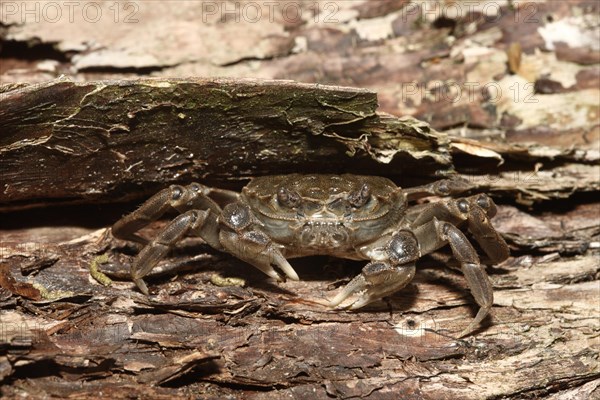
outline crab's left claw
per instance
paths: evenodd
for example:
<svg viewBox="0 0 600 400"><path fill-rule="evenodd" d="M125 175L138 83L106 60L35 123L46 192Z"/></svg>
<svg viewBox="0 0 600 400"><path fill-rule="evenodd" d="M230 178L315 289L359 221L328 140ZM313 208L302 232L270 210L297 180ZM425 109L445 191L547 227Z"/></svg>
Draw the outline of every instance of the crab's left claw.
<svg viewBox="0 0 600 400"><path fill-rule="evenodd" d="M384 260L374 261L366 265L358 276L346 285L342 290L329 304L333 307L338 306L353 294L358 294L358 298L347 306L339 308L357 309L391 294L401 289L412 280L415 274L415 262L420 255L417 239L411 232L403 230L396 233L387 239L382 249L385 255Z"/></svg>
<svg viewBox="0 0 600 400"><path fill-rule="evenodd" d="M374 262L365 266L360 274L347 284L338 295L333 298L330 303L331 307L343 308L353 310L358 309L372 302L392 294L402 288L413 279L415 272L415 264L395 266L385 262ZM357 298L346 306L339 305L354 294L358 294Z"/></svg>

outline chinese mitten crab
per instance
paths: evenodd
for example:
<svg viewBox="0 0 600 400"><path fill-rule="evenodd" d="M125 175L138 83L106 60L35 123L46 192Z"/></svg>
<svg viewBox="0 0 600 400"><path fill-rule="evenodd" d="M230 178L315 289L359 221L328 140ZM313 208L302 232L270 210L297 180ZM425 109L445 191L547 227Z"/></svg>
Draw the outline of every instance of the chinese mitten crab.
<svg viewBox="0 0 600 400"><path fill-rule="evenodd" d="M252 265L277 280L283 280L282 273L290 279L299 280L298 276L287 260L291 258L313 255L329 255L342 258L368 261L362 272L348 283L331 301L331 306L338 307L350 298L346 308L357 309L393 293L407 285L415 275L415 262L421 257L448 244L460 265L473 295L480 308L475 318L461 334L465 335L473 330L490 311L493 300L492 286L476 251L461 229L468 230L494 264L505 260L509 254L507 245L488 220L496 214L496 208L492 200L484 194L410 206L411 201L427 195L448 196L462 192L466 189L465 183L457 180L441 180L428 185L402 189L384 177L349 175L291 175L256 177L240 193L212 188L196 183L185 186L173 185L150 198L135 211L116 222L111 229L115 237L145 244L131 266L132 278L142 292L149 294L143 279L177 242L187 235L199 236L215 249L227 252ZM135 232L174 208L179 214L150 242Z"/></svg>

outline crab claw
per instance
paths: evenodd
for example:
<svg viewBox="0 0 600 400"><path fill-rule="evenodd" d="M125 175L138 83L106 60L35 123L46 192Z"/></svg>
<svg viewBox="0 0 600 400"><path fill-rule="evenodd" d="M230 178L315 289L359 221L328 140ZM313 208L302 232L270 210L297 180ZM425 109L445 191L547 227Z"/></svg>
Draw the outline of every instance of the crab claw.
<svg viewBox="0 0 600 400"><path fill-rule="evenodd" d="M346 309L355 310L361 308L370 303L392 294L400 289L412 280L415 274L415 268L414 264L399 266L394 266L386 262L374 262L365 266L360 274L353 279L343 288L341 292L330 301L330 306L339 309ZM358 294L358 298L346 306L339 305L354 294Z"/></svg>
<svg viewBox="0 0 600 400"><path fill-rule="evenodd" d="M274 263L282 270L289 279L296 281L300 281L299 277L296 272L293 268L281 253L277 251L278 252L273 252Z"/></svg>
<svg viewBox="0 0 600 400"><path fill-rule="evenodd" d="M329 303L330 307L340 309L347 309L354 305L358 301L354 301L354 302L347 306L339 306L342 302L355 293L363 291L366 289L367 285L366 281L363 275L361 274L352 279L342 290L342 291L335 296Z"/></svg>
<svg viewBox="0 0 600 400"><path fill-rule="evenodd" d="M291 280L299 280L297 273L291 266L279 249L271 240L267 235L260 231L253 230L240 233L222 230L220 233L220 240L225 249L235 256L247 262L271 277L278 281L283 281L286 279L272 267L275 266Z"/></svg>

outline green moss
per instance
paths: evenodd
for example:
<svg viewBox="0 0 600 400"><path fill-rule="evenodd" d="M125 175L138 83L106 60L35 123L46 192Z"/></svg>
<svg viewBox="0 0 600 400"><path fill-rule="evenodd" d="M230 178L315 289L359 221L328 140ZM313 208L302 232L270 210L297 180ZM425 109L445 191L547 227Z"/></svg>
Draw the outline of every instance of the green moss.
<svg viewBox="0 0 600 400"><path fill-rule="evenodd" d="M210 282L219 287L236 286L243 287L246 283L244 279L240 278L232 277L222 277L221 275L217 274L213 274L210 279Z"/></svg>
<svg viewBox="0 0 600 400"><path fill-rule="evenodd" d="M96 281L105 286L109 286L112 284L112 280L102 272L101 272L99 268L99 264L106 263L109 261L108 254L102 254L102 255L95 257L92 261L89 268L90 274Z"/></svg>
<svg viewBox="0 0 600 400"><path fill-rule="evenodd" d="M46 288L37 282L33 282L32 285L34 288L38 290L43 300L56 300L71 297L75 295L74 291L55 290L51 291Z"/></svg>

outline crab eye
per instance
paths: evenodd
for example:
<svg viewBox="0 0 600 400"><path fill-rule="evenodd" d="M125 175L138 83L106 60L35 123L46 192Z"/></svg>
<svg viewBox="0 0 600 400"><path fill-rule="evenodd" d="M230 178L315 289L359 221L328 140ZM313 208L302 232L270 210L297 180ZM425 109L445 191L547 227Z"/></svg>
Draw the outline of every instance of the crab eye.
<svg viewBox="0 0 600 400"><path fill-rule="evenodd" d="M172 191L171 194L172 200L176 201L180 199L183 195L184 194L184 190L181 186L177 185L174 185L170 187Z"/></svg>
<svg viewBox="0 0 600 400"><path fill-rule="evenodd" d="M202 187L197 183L193 183L189 185L189 188L196 193L200 193L202 189Z"/></svg>
<svg viewBox="0 0 600 400"><path fill-rule="evenodd" d="M496 215L497 211L497 209L495 205L491 199L486 195L485 194L481 194L481 195L477 197L476 202L477 205L483 209L490 218Z"/></svg>
<svg viewBox="0 0 600 400"><path fill-rule="evenodd" d="M277 196L277 200L279 204L290 208L294 208L300 204L300 196L294 191L289 190L283 187L278 190Z"/></svg>
<svg viewBox="0 0 600 400"><path fill-rule="evenodd" d="M489 197L485 195L481 195L477 197L476 201L477 205L485 210L486 210L491 207L490 206Z"/></svg>
<svg viewBox="0 0 600 400"><path fill-rule="evenodd" d="M357 208L362 206L366 204L370 198L371 194L370 188L366 183L357 191L349 194L347 200L352 206Z"/></svg>

